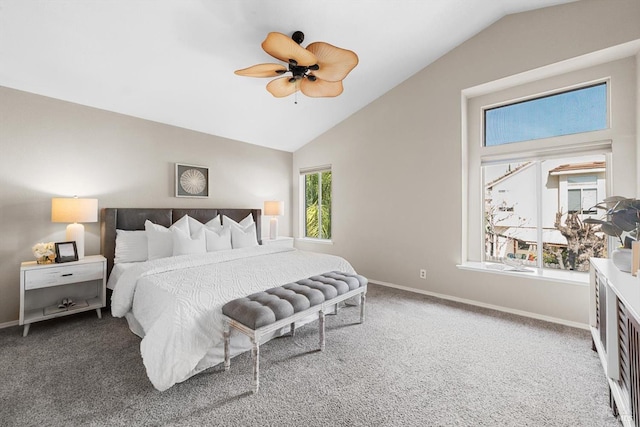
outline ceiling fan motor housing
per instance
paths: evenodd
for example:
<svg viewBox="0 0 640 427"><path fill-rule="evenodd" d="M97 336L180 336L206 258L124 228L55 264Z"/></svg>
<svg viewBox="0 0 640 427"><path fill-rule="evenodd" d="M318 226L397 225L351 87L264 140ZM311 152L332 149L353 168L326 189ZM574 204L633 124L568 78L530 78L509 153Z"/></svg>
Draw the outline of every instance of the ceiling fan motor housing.
<svg viewBox="0 0 640 427"><path fill-rule="evenodd" d="M315 64L309 67L303 66L294 65L295 61L290 61L289 66L289 70L293 76L289 81L292 83L303 78L307 78L311 81L315 81L316 77L307 73L311 70L319 70L319 65Z"/></svg>
<svg viewBox="0 0 640 427"><path fill-rule="evenodd" d="M319 70L319 65L315 64L310 66L298 66L297 61L293 59L289 59L289 70L292 74L294 76L288 80L292 83L300 79L306 78L311 81L315 81L316 77L307 73L310 71ZM304 41L304 33L301 31L295 31L290 38L299 45Z"/></svg>
<svg viewBox="0 0 640 427"><path fill-rule="evenodd" d="M292 34L291 38L298 44L301 44L304 40L304 33L301 31L296 31Z"/></svg>

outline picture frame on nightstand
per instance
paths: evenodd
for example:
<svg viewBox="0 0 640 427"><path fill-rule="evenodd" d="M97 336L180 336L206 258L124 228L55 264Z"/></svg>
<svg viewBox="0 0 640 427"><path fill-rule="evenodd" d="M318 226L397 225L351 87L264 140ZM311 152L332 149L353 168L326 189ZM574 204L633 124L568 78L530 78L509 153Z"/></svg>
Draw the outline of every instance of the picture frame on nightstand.
<svg viewBox="0 0 640 427"><path fill-rule="evenodd" d="M78 256L76 243L74 240L69 242L56 242L55 245L56 258L55 263L63 263L67 262L78 261Z"/></svg>

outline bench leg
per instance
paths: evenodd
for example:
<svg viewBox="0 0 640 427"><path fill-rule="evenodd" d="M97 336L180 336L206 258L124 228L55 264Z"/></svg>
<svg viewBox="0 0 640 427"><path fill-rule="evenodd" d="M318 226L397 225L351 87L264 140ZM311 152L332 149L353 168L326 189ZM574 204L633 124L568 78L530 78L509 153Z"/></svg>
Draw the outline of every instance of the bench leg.
<svg viewBox="0 0 640 427"><path fill-rule="evenodd" d="M319 313L319 341L320 351L324 351L325 347L325 315L324 311L320 310Z"/></svg>
<svg viewBox="0 0 640 427"><path fill-rule="evenodd" d="M336 317L339 313L339 303L336 303L334 307L334 312L332 313L328 313L331 315L336 315Z"/></svg>
<svg viewBox="0 0 640 427"><path fill-rule="evenodd" d="M295 333L295 322L294 322L290 324L290 336L293 337L294 337Z"/></svg>
<svg viewBox="0 0 640 427"><path fill-rule="evenodd" d="M253 365L253 380L252 384L253 388L253 393L257 393L259 389L259 345L258 341L254 338L252 338L253 348L252 347Z"/></svg>
<svg viewBox="0 0 640 427"><path fill-rule="evenodd" d="M366 297L365 293L362 293L360 299L360 323L363 323L365 319L365 305Z"/></svg>
<svg viewBox="0 0 640 427"><path fill-rule="evenodd" d="M229 342L230 340L230 327L229 322L225 322L224 327L224 371L229 370L230 366Z"/></svg>

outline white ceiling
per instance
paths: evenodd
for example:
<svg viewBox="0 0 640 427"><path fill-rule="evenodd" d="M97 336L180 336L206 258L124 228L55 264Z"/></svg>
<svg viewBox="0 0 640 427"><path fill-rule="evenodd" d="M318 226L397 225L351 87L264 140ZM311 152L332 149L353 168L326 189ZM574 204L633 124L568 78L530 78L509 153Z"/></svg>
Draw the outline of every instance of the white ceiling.
<svg viewBox="0 0 640 427"><path fill-rule="evenodd" d="M574 0L152 0L0 0L0 85L98 108L286 151L294 151L337 124L453 48L507 14L570 2ZM357 52L360 62L344 81L344 93L336 98L308 98L301 94L294 105L294 95L277 100L264 89L269 80L236 76L232 71L262 62L277 62L259 47L269 31L275 31L290 35L296 30L305 32L303 47L314 41L323 41Z"/></svg>

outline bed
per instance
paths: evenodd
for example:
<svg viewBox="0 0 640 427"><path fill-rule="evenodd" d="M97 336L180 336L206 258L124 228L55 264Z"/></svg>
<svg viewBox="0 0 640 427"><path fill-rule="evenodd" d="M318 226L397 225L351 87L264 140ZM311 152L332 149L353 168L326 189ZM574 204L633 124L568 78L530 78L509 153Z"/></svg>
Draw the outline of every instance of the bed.
<svg viewBox="0 0 640 427"><path fill-rule="evenodd" d="M131 330L142 338L140 348L147 375L155 388L162 391L224 361L224 353L222 305L236 298L329 271L355 272L352 266L341 257L274 246L260 246L261 214L260 209L236 209L106 208L101 211L101 252L107 259L108 287L111 291L111 315L125 317ZM214 229L220 223L223 230L230 229L233 234L248 229L254 234L239 234L238 242L245 243L231 249L209 248L210 227ZM137 239L147 235L148 259L123 256L126 240L135 235ZM173 236L174 252L171 256L152 256L157 247L152 226ZM235 334L231 336L230 349L232 357L252 348L250 340L242 334ZM206 233L207 252L183 253L183 237L187 247Z"/></svg>

